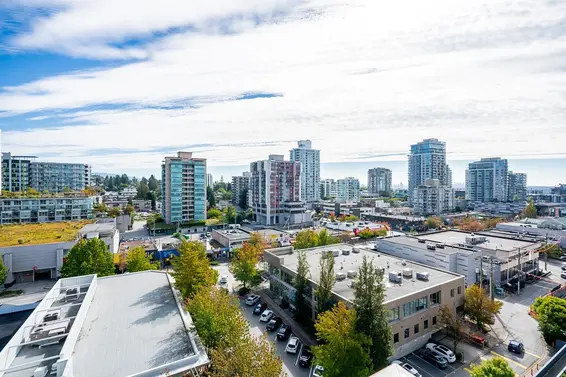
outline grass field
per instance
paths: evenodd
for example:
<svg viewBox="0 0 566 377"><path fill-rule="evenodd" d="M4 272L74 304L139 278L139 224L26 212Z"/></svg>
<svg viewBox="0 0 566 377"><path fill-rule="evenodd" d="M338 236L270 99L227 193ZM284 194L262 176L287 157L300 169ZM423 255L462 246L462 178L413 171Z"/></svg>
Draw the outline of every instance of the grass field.
<svg viewBox="0 0 566 377"><path fill-rule="evenodd" d="M81 220L81 221L29 224L20 224L0 225L0 247L24 245L32 245L59 242L66 242L75 240L78 232L84 225L94 222L94 220Z"/></svg>

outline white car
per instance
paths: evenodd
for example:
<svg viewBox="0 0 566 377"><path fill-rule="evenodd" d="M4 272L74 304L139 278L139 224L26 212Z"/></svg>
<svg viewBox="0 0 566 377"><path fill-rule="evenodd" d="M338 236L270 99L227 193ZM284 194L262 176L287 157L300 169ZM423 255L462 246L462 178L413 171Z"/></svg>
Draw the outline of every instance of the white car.
<svg viewBox="0 0 566 377"><path fill-rule="evenodd" d="M297 354L299 346L299 339L296 337L291 337L287 345L285 350L287 353L296 354Z"/></svg>
<svg viewBox="0 0 566 377"><path fill-rule="evenodd" d="M245 302L247 306L253 306L257 304L260 300L260 296L251 294L253 295L248 296Z"/></svg>
<svg viewBox="0 0 566 377"><path fill-rule="evenodd" d="M273 316L274 315L272 310L268 309L266 309L261 315L259 320L262 322L268 322Z"/></svg>
<svg viewBox="0 0 566 377"><path fill-rule="evenodd" d="M403 368L416 377L422 377L420 373L418 372L416 368L409 364L398 360L394 360L392 363L400 365Z"/></svg>
<svg viewBox="0 0 566 377"><path fill-rule="evenodd" d="M455 363L456 359L455 355L452 350L443 345L439 345L432 343L428 343L427 345L426 343L426 348L430 350L437 355L443 357L450 363Z"/></svg>
<svg viewBox="0 0 566 377"><path fill-rule="evenodd" d="M322 366L318 365L316 366L315 366L313 370L312 377L323 377L324 368Z"/></svg>
<svg viewBox="0 0 566 377"><path fill-rule="evenodd" d="M219 282L219 284L227 284L228 280L228 276L221 276Z"/></svg>

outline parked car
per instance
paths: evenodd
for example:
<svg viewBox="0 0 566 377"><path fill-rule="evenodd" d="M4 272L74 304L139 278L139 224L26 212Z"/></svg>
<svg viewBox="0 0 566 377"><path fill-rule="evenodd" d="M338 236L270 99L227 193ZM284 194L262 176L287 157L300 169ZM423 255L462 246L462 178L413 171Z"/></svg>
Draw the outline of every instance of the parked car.
<svg viewBox="0 0 566 377"><path fill-rule="evenodd" d="M299 339L296 337L292 337L290 338L285 350L288 353L295 354L298 352L299 344Z"/></svg>
<svg viewBox="0 0 566 377"><path fill-rule="evenodd" d="M253 295L248 296L245 302L247 306L253 306L257 304L260 300L260 296L251 294Z"/></svg>
<svg viewBox="0 0 566 377"><path fill-rule="evenodd" d="M274 314L272 310L268 309L265 309L261 315L259 320L262 322L268 322L272 318Z"/></svg>
<svg viewBox="0 0 566 377"><path fill-rule="evenodd" d="M430 350L439 356L443 357L450 363L454 363L456 360L455 353L447 347L443 345L431 343L427 343L429 344L426 344L426 348Z"/></svg>
<svg viewBox="0 0 566 377"><path fill-rule="evenodd" d="M322 366L318 365L313 369L312 377L323 377L324 368Z"/></svg>
<svg viewBox="0 0 566 377"><path fill-rule="evenodd" d="M267 310L267 304L265 303L258 303L255 307L253 311L254 316L255 315L260 315L266 308Z"/></svg>
<svg viewBox="0 0 566 377"><path fill-rule="evenodd" d="M422 377L418 370L408 363L397 360L394 360L392 363L400 365L402 367L414 376L417 377Z"/></svg>
<svg viewBox="0 0 566 377"><path fill-rule="evenodd" d="M566 271L562 271L560 277L564 279L566 279Z"/></svg>
<svg viewBox="0 0 566 377"><path fill-rule="evenodd" d="M284 340L288 338L291 334L292 330L291 326L290 326L286 324L282 324L277 334L277 339L280 340Z"/></svg>
<svg viewBox="0 0 566 377"><path fill-rule="evenodd" d="M227 282L228 276L221 276L219 282L219 284L224 285L222 284L227 284Z"/></svg>
<svg viewBox="0 0 566 377"><path fill-rule="evenodd" d="M566 265L562 265L564 266L561 266L561 271L566 271Z"/></svg>
<svg viewBox="0 0 566 377"><path fill-rule="evenodd" d="M428 349L421 349L419 353L418 353L421 358L440 369L444 369L448 367L448 363L444 357L440 356L437 354Z"/></svg>
<svg viewBox="0 0 566 377"><path fill-rule="evenodd" d="M313 357L313 355L310 349L311 348L306 346L302 349L298 362L299 366L304 367L310 367Z"/></svg>
<svg viewBox="0 0 566 377"><path fill-rule="evenodd" d="M273 331L277 330L282 323L282 319L279 317L272 317L272 318L267 325L266 328L267 331Z"/></svg>
<svg viewBox="0 0 566 377"><path fill-rule="evenodd" d="M524 351L524 347L523 344L515 340L511 340L508 345L508 351L511 352L518 354L520 354Z"/></svg>

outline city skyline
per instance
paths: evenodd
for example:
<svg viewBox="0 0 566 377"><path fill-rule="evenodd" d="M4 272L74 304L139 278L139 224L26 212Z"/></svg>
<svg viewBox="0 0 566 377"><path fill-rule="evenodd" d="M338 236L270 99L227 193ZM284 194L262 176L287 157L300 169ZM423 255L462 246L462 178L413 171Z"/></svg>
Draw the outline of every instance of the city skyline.
<svg viewBox="0 0 566 377"><path fill-rule="evenodd" d="M409 145L432 136L447 143L447 161L471 161L495 155L510 159L566 159L560 136L565 132L562 88L566 81L560 24L566 3L529 1L513 4L500 0L482 4L469 0L459 3L444 0L433 5L414 0L394 3L336 0L255 0L220 2L145 1L143 6L131 0L115 1L38 0L31 2L12 0L0 3L0 19L4 21L0 36L0 126L3 130L3 149L17 155L42 154L42 160L88 163L98 172L124 171L131 175L156 173L163 157L185 149L214 162L213 166L244 166L271 153L287 153L297 140L309 139L322 152L325 163L355 162L405 160ZM519 166L534 184L553 184L564 170L537 176ZM407 180L394 176L394 183Z"/></svg>

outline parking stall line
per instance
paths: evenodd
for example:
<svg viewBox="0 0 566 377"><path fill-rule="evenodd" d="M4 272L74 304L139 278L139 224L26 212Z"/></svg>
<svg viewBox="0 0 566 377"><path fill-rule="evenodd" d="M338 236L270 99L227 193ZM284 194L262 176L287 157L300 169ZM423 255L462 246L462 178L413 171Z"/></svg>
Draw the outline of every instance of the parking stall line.
<svg viewBox="0 0 566 377"><path fill-rule="evenodd" d="M527 369L527 367L517 362L516 361L499 354L493 351L491 351L491 355L492 354L497 357L500 357L507 361L516 365L524 369Z"/></svg>
<svg viewBox="0 0 566 377"><path fill-rule="evenodd" d="M442 374L442 376L446 376L448 373L443 370L438 368L434 365L421 357L420 356L413 353L412 355L419 360L419 361L424 363L429 367L433 368L433 369L435 373L434 374L427 370L425 370L427 374L433 376L437 374L437 372L441 372ZM424 370L424 368L422 367L420 368Z"/></svg>

